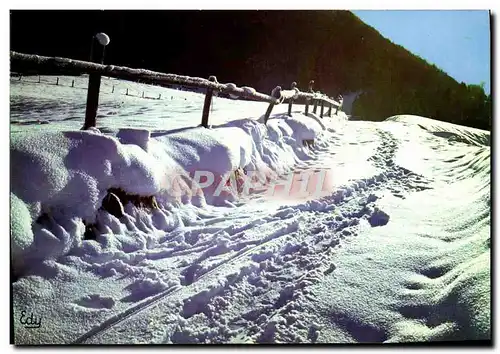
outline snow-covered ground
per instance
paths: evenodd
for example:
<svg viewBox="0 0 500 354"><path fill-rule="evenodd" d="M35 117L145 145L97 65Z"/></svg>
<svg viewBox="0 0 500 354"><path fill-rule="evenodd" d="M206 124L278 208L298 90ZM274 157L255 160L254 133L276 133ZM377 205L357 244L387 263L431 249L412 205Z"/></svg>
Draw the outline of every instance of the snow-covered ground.
<svg viewBox="0 0 500 354"><path fill-rule="evenodd" d="M295 105L291 119L285 115L287 104L275 107L266 127L261 121L268 104L214 98L209 130L199 127L204 95L103 78L98 115L98 131L81 131L86 103L86 78L61 77L59 87L52 77L11 79L11 246L16 277L13 287L14 332L16 344L61 343L290 343L399 342L474 339L490 339L490 133L416 116L395 116L383 122L346 121L343 113L333 117L303 116L303 106ZM155 197L155 205L125 204L118 217L101 208L111 188L120 188L132 196ZM218 183L196 190L197 171L210 172ZM241 190L254 172L262 184L248 192ZM161 98L156 100L124 95L127 87L132 95ZM225 187L218 195L215 184ZM313 147L303 144L314 139Z"/></svg>

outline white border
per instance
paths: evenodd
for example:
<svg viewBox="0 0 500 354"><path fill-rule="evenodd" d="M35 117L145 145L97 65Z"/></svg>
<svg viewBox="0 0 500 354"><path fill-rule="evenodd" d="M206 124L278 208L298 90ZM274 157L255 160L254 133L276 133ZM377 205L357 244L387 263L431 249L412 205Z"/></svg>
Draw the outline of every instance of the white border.
<svg viewBox="0 0 500 354"><path fill-rule="evenodd" d="M9 275L9 203L9 177L8 173L9 149L9 100L8 96L9 88L9 59L8 55L10 30L9 9L347 9L351 10L362 9L492 9L495 16L500 12L496 10L498 3L490 0L460 1L450 1L440 2L433 0L408 1L394 0L384 2L355 0L345 1L328 1L308 0L304 2L292 1L286 1L252 0L252 2L215 0L208 2L189 0L179 2L144 0L115 0L111 1L95 0L56 1L52 0L44 1L8 0L1 3L0 22L1 30L0 43L2 50L0 58L2 92L0 96L2 111L3 137L0 139L3 171L1 175L0 224L3 231L2 261L1 282L4 286L1 295L2 299L0 329L3 345L9 343L10 321L10 307L8 286L10 286ZM163 353L167 350L171 352L181 352L198 351L206 348L202 346L197 346L192 349L170 349L166 347L133 349L138 351ZM330 351L351 353L374 348L370 347L332 347L319 349ZM114 348L104 348L108 353L121 353L124 349ZM493 34L495 52L493 57L497 57L497 36ZM427 347L411 350L417 352L427 352ZM492 92L496 92L496 80L492 80ZM14 346L7 346L7 352L14 352ZM295 349L301 351L310 351L312 347ZM465 351L471 352L480 350L464 347ZM498 325L495 325L495 336L498 341ZM442 351L456 351L456 348L443 348ZM498 297L497 285L499 282L495 281L495 293ZM35 349L24 349L23 352L35 352ZM398 348L385 349L377 347L383 351L394 350ZM288 350L282 347L274 350L279 351ZM233 351L240 349L232 346ZM249 347L250 350L262 349ZM28 30L36 31L36 27ZM495 240L495 246L500 240ZM49 352L56 350L48 348Z"/></svg>
<svg viewBox="0 0 500 354"><path fill-rule="evenodd" d="M212 0L208 2L197 0L187 0L180 2L149 0L111 0L75 0L70 2L58 0L47 0L42 2L33 0L7 0L8 8L13 9L269 9L345 9L349 10L360 9L404 9L408 10L415 9L490 9L495 5L492 0L458 1L440 1L430 0L410 1L392 0L386 1L354 0L347 1L309 0L305 1L265 0L240 1Z"/></svg>

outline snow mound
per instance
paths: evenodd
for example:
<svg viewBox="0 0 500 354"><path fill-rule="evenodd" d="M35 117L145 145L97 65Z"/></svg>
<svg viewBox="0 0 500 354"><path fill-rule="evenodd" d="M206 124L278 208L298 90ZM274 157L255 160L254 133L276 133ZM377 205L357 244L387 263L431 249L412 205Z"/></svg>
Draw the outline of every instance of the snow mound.
<svg viewBox="0 0 500 354"><path fill-rule="evenodd" d="M31 227L32 219L29 211L25 203L14 194L11 193L10 197L11 209L11 255L14 269L22 268L25 255L31 245L32 245L34 237Z"/></svg>
<svg viewBox="0 0 500 354"><path fill-rule="evenodd" d="M122 144L134 144L142 148L143 150L148 151L148 144L150 137L150 131L145 129L122 128L118 131L117 137Z"/></svg>
<svg viewBox="0 0 500 354"><path fill-rule="evenodd" d="M350 119L349 118L347 114L343 111L340 111L340 110L336 113L336 117L340 118L341 119L346 121Z"/></svg>
<svg viewBox="0 0 500 354"><path fill-rule="evenodd" d="M287 119L286 120L287 125L291 127L294 133L294 138L300 141L307 140L311 140L315 139L318 134L323 130L324 130L324 126L322 126L321 122L316 119L312 119L301 115L299 116L294 116Z"/></svg>
<svg viewBox="0 0 500 354"><path fill-rule="evenodd" d="M451 123L436 120L424 117L412 115L396 115L386 119L386 121L393 121L417 125L421 128L437 136L445 138L451 141L455 141L480 146L490 146L490 133L491 132L475 128L467 127Z"/></svg>
<svg viewBox="0 0 500 354"><path fill-rule="evenodd" d="M169 229L184 222L169 213L168 209L181 204L225 206L237 200L243 176L227 185L226 181L236 171L256 171L264 176L289 170L300 156L308 157L301 140L316 138L324 128L315 120L301 115L288 119L274 119L269 128L252 119L236 120L210 130L200 127L170 132L152 132L146 129L120 129L115 136L111 134L105 135L97 130L14 134L11 145L12 169L12 201L15 225L13 229L14 251L16 258L20 258L29 245L36 243L35 252L37 260L64 254L81 240L86 227L92 229L94 233L121 232L120 222L115 222L98 212L110 190L122 190L129 195L145 198L154 197L159 210L154 210L153 215L145 215L130 204L116 206L125 212L122 221L129 230L141 230L147 233L156 225L162 229ZM216 178L211 185L197 187L206 171ZM52 244L50 251L44 244Z"/></svg>
<svg viewBox="0 0 500 354"><path fill-rule="evenodd" d="M484 237L473 237L469 241L440 258L439 260L424 268L423 275L413 277L409 283L410 289L406 296L408 302L399 309L407 319L399 322L394 326L394 336L387 342L398 342L440 340L459 340L466 338L481 339L485 340L491 338L491 297L490 252L489 247L484 247ZM457 258L461 259L460 263L455 262Z"/></svg>

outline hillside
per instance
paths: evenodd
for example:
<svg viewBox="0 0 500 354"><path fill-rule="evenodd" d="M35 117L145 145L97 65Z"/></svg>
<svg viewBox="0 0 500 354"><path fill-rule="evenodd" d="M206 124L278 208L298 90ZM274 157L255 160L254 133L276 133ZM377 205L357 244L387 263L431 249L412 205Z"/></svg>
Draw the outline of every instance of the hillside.
<svg viewBox="0 0 500 354"><path fill-rule="evenodd" d="M386 39L348 11L131 11L120 10L116 11L11 11L11 50L51 56L61 56L88 60L91 35L102 30L111 36L111 43L107 50L105 62L193 76L207 77L215 74L220 81L252 86L263 92L270 92L277 84L286 87L296 80L300 88L305 89L310 79L315 79L315 88L333 96L339 93L363 92L354 105L352 114L367 120L379 121L396 114L414 114L482 129L491 129L491 96L486 96L481 86L460 84L441 70ZM24 31L27 23L38 31Z"/></svg>

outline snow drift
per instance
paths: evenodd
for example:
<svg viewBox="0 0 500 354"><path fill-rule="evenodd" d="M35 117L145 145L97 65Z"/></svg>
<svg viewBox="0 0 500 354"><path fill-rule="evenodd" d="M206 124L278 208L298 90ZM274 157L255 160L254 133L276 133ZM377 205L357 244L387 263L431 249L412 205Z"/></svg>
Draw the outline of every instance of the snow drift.
<svg viewBox="0 0 500 354"><path fill-rule="evenodd" d="M490 146L490 134L483 130L475 128L461 126L459 125L447 122L439 121L423 117L411 115L398 115L386 119L386 121L393 121L417 125L421 128L437 136L445 138L451 141L456 141L481 146L481 145Z"/></svg>
<svg viewBox="0 0 500 354"><path fill-rule="evenodd" d="M230 185L219 195L213 195L217 186L235 170L241 169L258 172L265 175L283 173L291 169L300 157L307 158L309 151L301 142L306 139L313 139L325 129L314 119L302 116L286 119L278 117L269 121L269 129L261 123L249 119L231 122L213 129L207 129L200 127L172 133L157 133L142 129L120 129L116 136L102 134L98 130L16 134L11 141L12 174L11 202L13 223L17 226L13 231L13 247L17 261L22 258L21 253L42 260L46 257L41 250L48 237L51 241L51 257L59 256L81 242L82 234L68 234L62 225L59 235L43 227L34 235L29 225L38 225L41 217L45 215L54 222L66 223L69 215L72 223L94 223L105 198L110 188L119 188L127 193L143 196L155 196L159 203L160 209L156 211L162 219L169 220L164 213L168 207L182 204L231 206L226 201L235 202L238 198L238 191ZM209 171L218 178L212 186L203 189L201 194L193 195L193 179L197 171ZM82 227L70 226L81 232ZM170 225L173 221L161 221ZM60 246L53 247L54 242Z"/></svg>

